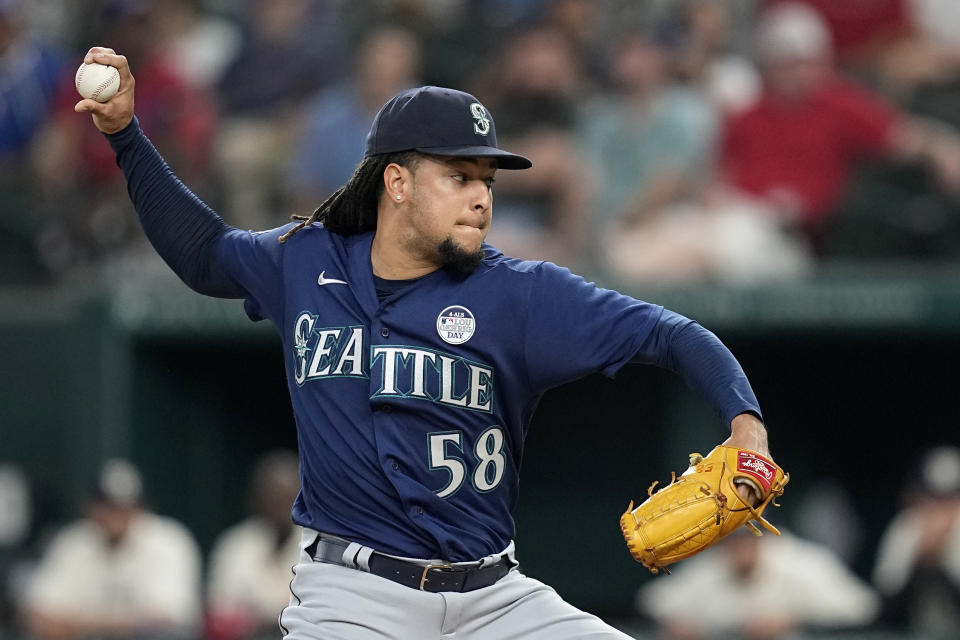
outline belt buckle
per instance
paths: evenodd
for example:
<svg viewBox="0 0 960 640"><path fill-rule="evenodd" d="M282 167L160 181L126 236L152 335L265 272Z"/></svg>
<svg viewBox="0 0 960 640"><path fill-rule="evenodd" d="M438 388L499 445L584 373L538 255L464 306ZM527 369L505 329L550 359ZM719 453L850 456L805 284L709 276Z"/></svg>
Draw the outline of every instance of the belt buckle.
<svg viewBox="0 0 960 640"><path fill-rule="evenodd" d="M425 583L428 582L427 575L429 570L434 569L442 569L449 570L454 568L451 564L445 563L439 564L429 564L424 567L421 577L419 585L419 590L423 591Z"/></svg>

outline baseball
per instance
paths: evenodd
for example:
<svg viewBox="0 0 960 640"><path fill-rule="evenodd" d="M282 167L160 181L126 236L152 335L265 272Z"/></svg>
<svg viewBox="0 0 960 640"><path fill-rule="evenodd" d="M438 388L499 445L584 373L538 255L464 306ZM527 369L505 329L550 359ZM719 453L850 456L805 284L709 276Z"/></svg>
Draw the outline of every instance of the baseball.
<svg viewBox="0 0 960 640"><path fill-rule="evenodd" d="M75 79L75 84L78 92L84 98L90 98L102 103L111 99L117 92L120 86L120 75L118 70L112 66L95 63L88 64L84 63L78 68Z"/></svg>

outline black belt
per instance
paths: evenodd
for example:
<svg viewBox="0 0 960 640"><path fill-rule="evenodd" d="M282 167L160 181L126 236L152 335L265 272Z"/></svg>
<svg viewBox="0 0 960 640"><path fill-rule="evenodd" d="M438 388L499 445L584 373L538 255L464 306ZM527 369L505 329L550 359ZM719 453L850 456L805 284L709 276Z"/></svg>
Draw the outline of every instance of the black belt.
<svg viewBox="0 0 960 640"><path fill-rule="evenodd" d="M466 592L490 586L505 576L515 564L506 556L494 563L483 566L457 566L446 564L436 564L424 565L391 557L374 551L368 559L369 572L373 574L412 588L429 592ZM351 543L318 535L316 541L305 550L314 561L349 566L343 560L343 553Z"/></svg>

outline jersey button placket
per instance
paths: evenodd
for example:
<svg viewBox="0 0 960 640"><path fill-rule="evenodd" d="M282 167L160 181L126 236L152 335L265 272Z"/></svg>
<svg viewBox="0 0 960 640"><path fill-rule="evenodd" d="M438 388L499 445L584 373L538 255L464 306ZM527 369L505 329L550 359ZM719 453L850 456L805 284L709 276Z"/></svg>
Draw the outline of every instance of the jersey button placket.
<svg viewBox="0 0 960 640"><path fill-rule="evenodd" d="M382 327L380 331L380 335L384 338L388 338L390 334L390 330L386 327Z"/></svg>

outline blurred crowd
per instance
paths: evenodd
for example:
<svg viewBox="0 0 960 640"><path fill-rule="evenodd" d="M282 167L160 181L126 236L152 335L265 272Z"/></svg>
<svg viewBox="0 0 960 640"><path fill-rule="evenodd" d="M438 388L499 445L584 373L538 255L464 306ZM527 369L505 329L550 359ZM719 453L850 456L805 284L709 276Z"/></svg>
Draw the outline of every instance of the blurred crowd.
<svg viewBox="0 0 960 640"><path fill-rule="evenodd" d="M96 43L127 55L137 82L137 113L143 127L179 176L232 225L252 229L271 228L312 209L350 176L360 158L369 122L386 99L402 88L423 84L451 86L473 92L494 114L501 144L534 160L534 170L499 176L490 242L510 255L549 260L623 281L764 280L802 276L823 259L899 259L949 261L960 253L960 31L960 3L950 0L345 0L0 0L0 270L6 283L59 283L78 274L136 272L152 264L108 146L86 117L75 114L73 76L85 50Z"/></svg>
<svg viewBox="0 0 960 640"><path fill-rule="evenodd" d="M14 465L0 465L0 499L5 515L0 531L0 636L39 640L79 640L153 638L192 640L256 640L279 637L278 616L290 599L289 582L300 553L300 531L290 520L290 510L299 488L298 459L293 450L277 449L264 452L247 471L246 517L219 532L205 555L186 524L153 511L139 469L126 459L105 461L76 521L48 524L33 544L28 541L33 524L29 483ZM756 537L746 526L699 555L670 567L671 573L639 583L634 613L619 616L618 625L635 637L669 640L762 640L842 637L869 639L947 640L960 636L960 448L938 444L921 449L907 467L899 495L892 498L878 545L870 551L868 570L854 570L858 511L837 487L822 487L797 497L811 506L796 510L789 527L778 521L783 535Z"/></svg>
<svg viewBox="0 0 960 640"><path fill-rule="evenodd" d="M21 524L17 535L0 539L3 561L0 565L0 637L33 638L39 640L166 638L170 639L241 640L278 637L277 617L290 598L291 569L299 555L300 530L291 521L290 510L300 487L297 453L279 448L263 453L249 472L245 518L220 532L205 556L188 525L153 511L139 468L126 459L106 460L91 491L79 507L80 517L65 524L49 523L30 545L31 515L20 510L10 512L11 520ZM0 469L0 494L5 505L30 505L30 490L21 477L15 486L2 472L14 473L16 468Z"/></svg>
<svg viewBox="0 0 960 640"><path fill-rule="evenodd" d="M54 285L121 273L147 277L164 269L143 239L110 148L86 117L75 113L74 73L89 46L108 46L127 56L137 81L137 114L142 126L178 175L232 225L250 229L272 228L312 209L353 174L373 115L396 91L425 83L473 92L493 112L501 144L534 160L534 170L498 174L490 242L512 256L550 260L622 282L761 281L802 277L826 259L956 261L960 251L960 0L0 0L0 285ZM289 569L298 551L288 512L298 486L295 455L272 451L251 471L250 518L225 531L205 557L187 526L149 510L137 468L121 460L106 464L81 519L46 538L29 563L22 547L31 519L27 482L16 468L0 465L0 625L36 638L123 637L203 637L216 640L277 636L276 617L288 598ZM737 536L642 587L637 596L637 618L666 638L782 638L801 631L843 628L908 629L931 639L960 637L960 452L946 447L931 450L916 466L866 577L851 571L851 510L830 486L816 503L833 511L807 514L784 538Z"/></svg>

